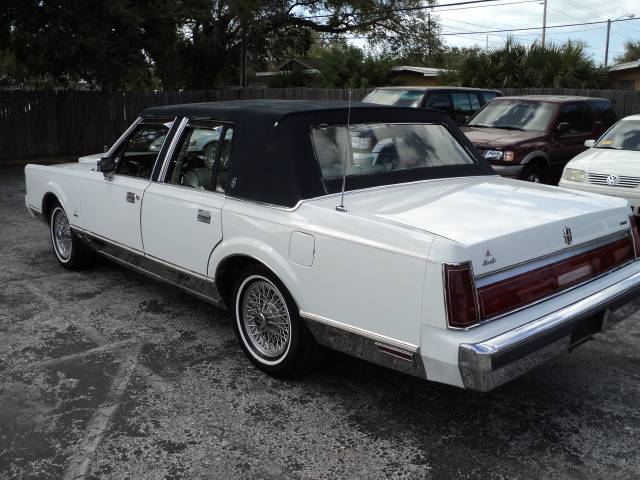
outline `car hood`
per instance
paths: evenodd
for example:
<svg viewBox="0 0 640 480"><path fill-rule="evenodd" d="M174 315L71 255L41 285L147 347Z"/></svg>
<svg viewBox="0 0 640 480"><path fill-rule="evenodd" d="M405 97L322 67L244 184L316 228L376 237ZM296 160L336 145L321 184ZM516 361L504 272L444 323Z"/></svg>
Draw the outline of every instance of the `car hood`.
<svg viewBox="0 0 640 480"><path fill-rule="evenodd" d="M536 139L545 135L543 132L533 132L513 130L508 130L496 128L463 127L462 131L476 147L485 149L490 148L501 148L508 147L515 144Z"/></svg>
<svg viewBox="0 0 640 480"><path fill-rule="evenodd" d="M567 166L573 168L584 170L590 173L611 174L626 176L640 177L640 151L619 150L596 148L591 148L580 154L572 159Z"/></svg>
<svg viewBox="0 0 640 480"><path fill-rule="evenodd" d="M567 247L563 234L564 226L572 229L572 244L582 243L628 228L628 206L625 200L577 191L573 191L494 176L483 176L426 181L358 191L346 192L344 202L348 214L374 218L381 222L400 224L449 239L466 248L478 275L562 250ZM336 199L332 196L318 201L327 208L335 209ZM496 259L486 264L487 255Z"/></svg>

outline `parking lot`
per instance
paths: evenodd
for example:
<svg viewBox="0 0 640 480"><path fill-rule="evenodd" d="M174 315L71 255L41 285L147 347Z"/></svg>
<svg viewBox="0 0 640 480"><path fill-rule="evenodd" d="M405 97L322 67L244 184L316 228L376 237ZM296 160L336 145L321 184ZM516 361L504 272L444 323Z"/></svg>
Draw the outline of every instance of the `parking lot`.
<svg viewBox="0 0 640 480"><path fill-rule="evenodd" d="M629 308L627 321L574 352L495 391L484 395L430 383L338 354L330 354L321 368L297 381L274 380L253 368L236 343L229 314L169 287L103 261L90 271L72 272L62 269L54 259L45 225L31 218L24 207L24 181L21 167L0 167L0 454L0 478L132 478L432 478L436 479L467 478L637 478L640 467L640 317Z"/></svg>

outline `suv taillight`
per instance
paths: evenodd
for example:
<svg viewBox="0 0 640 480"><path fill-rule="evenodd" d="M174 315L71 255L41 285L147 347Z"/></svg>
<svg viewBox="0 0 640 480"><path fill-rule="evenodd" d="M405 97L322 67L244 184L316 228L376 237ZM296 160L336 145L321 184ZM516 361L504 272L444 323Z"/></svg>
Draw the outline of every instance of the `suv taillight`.
<svg viewBox="0 0 640 480"><path fill-rule="evenodd" d="M635 218L632 214L629 218L630 225L633 238L635 253L635 258L640 258L640 236L637 223Z"/></svg>
<svg viewBox="0 0 640 480"><path fill-rule="evenodd" d="M447 311L448 325L453 328L466 328L480 323L478 304L471 264L469 262L460 264L444 264L445 300Z"/></svg>

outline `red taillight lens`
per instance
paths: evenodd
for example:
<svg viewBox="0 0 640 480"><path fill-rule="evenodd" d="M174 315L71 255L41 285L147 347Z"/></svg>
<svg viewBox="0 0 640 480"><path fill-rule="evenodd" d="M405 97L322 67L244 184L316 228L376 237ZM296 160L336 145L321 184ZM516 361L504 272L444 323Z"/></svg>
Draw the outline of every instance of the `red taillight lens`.
<svg viewBox="0 0 640 480"><path fill-rule="evenodd" d="M479 323L480 320L476 298L475 286L470 263L453 265L449 264L444 264L444 274L447 314L449 327L457 328L466 328Z"/></svg>
<svg viewBox="0 0 640 480"><path fill-rule="evenodd" d="M488 285L479 287L478 294L482 320L494 317L514 310L579 284L634 259L633 248L629 237L623 239L570 258Z"/></svg>
<svg viewBox="0 0 640 480"><path fill-rule="evenodd" d="M629 220L634 243L635 251L635 257L638 258L640 257L640 236L636 220L634 216L629 216Z"/></svg>

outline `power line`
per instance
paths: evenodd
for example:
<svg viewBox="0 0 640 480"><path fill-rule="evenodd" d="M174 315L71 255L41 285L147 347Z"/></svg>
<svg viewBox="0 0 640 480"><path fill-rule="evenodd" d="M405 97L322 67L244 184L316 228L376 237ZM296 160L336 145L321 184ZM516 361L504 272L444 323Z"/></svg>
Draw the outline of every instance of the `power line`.
<svg viewBox="0 0 640 480"><path fill-rule="evenodd" d="M433 10L453 6L491 3L496 2L501 0L468 0L460 2L439 5L408 7L393 9L384 9L367 12L359 12L361 13L350 12L338 14L344 17L348 16L367 15L373 15L387 13L396 13L411 12L423 10ZM333 13L334 14L321 14L297 17L297 18L304 19L331 18L336 16L337 14Z"/></svg>
<svg viewBox="0 0 640 480"><path fill-rule="evenodd" d="M535 27L531 27L511 29L490 30L486 31L469 32L475 34L486 34L490 33L513 32L520 31L537 30L541 27L537 26ZM604 21L584 22L578 23L546 26L547 29L558 28L563 28L567 27L588 25L605 24L608 22ZM628 21L640 20L640 18L628 18L626 19L612 20L611 23L617 22ZM440 35L456 35L463 32L444 32Z"/></svg>

